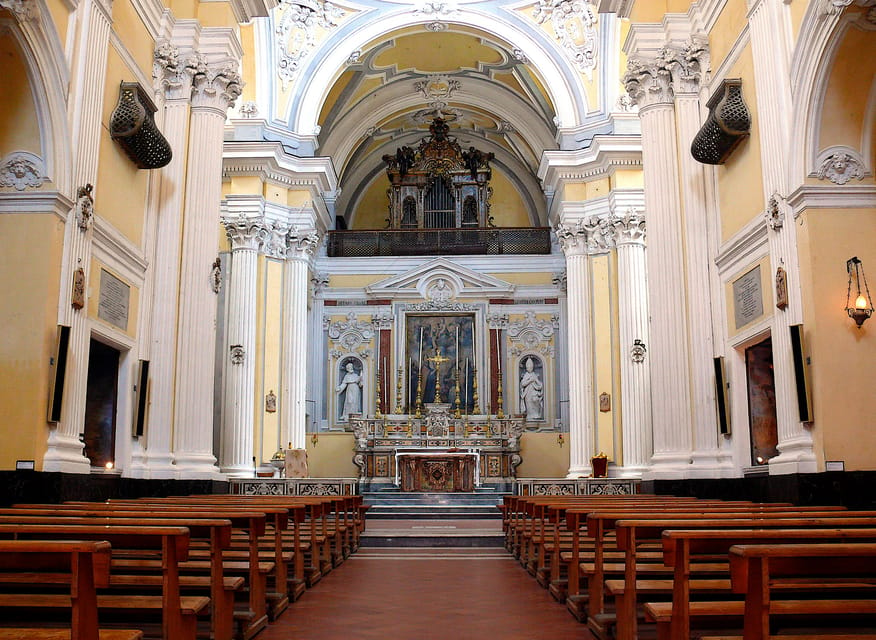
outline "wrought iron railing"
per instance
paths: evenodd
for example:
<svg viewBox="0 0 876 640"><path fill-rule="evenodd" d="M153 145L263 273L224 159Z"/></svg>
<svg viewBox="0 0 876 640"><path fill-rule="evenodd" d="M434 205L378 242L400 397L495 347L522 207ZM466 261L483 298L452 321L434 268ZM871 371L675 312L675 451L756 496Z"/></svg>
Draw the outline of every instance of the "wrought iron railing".
<svg viewBox="0 0 876 640"><path fill-rule="evenodd" d="M432 255L468 255L549 254L551 250L551 229L547 226L526 228L508 228L385 230L363 231L349 230L328 232L327 251L329 257L354 257Z"/></svg>

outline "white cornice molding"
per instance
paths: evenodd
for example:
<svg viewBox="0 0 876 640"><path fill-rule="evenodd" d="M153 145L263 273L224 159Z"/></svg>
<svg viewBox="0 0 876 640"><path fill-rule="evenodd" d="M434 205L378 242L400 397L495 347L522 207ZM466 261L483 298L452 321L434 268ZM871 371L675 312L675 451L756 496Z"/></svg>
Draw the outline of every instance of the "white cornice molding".
<svg viewBox="0 0 876 640"><path fill-rule="evenodd" d="M21 193L13 192L6 192L0 193L0 215L5 214L53 214L58 216L62 221L66 221L68 215L74 205L72 200L56 191L29 191Z"/></svg>
<svg viewBox="0 0 876 640"><path fill-rule="evenodd" d="M161 36L162 32L163 19L165 8L161 0L133 0L132 3L134 9L144 24L151 37L156 40Z"/></svg>
<svg viewBox="0 0 876 640"><path fill-rule="evenodd" d="M231 0L230 2L236 21L243 24L250 22L253 18L260 17L267 17L270 11L279 5L278 0Z"/></svg>
<svg viewBox="0 0 876 640"><path fill-rule="evenodd" d="M543 153L537 175L547 190L556 192L563 182L585 180L600 176L607 176L616 167L641 167L641 136L596 136L589 148L578 150L548 150Z"/></svg>
<svg viewBox="0 0 876 640"><path fill-rule="evenodd" d="M397 256L350 258L330 258L323 255L314 259L314 269L332 275L382 275L403 273L431 261L435 257L403 257ZM455 263L481 273L551 273L565 269L565 258L561 253L547 255L477 256L468 256L456 258L447 258Z"/></svg>
<svg viewBox="0 0 876 640"><path fill-rule="evenodd" d="M739 231L720 246L715 261L720 277L726 281L726 276L735 274L745 266L769 254L768 227L762 215L757 215Z"/></svg>
<svg viewBox="0 0 876 640"><path fill-rule="evenodd" d="M100 262L108 267L117 271L132 284L142 287L145 277L145 273L149 263L143 251L135 245L117 229L99 215L95 215L94 220L93 247L93 256Z"/></svg>
<svg viewBox="0 0 876 640"><path fill-rule="evenodd" d="M609 196L599 198L585 201L567 202L556 203L556 217L551 219L556 223L569 225L573 225L579 221L583 221L593 217L602 218L606 218L611 214L612 210L611 204Z"/></svg>
<svg viewBox="0 0 876 640"><path fill-rule="evenodd" d="M497 298L513 296L516 287L512 284L461 265L446 258L435 258L410 270L380 281L364 288L367 295L377 298L391 299L410 298L416 293L424 299L429 299L429 285L437 279L443 279L451 283L451 287L455 293L452 300L477 297L488 297Z"/></svg>
<svg viewBox="0 0 876 640"><path fill-rule="evenodd" d="M876 185L822 185L803 185L790 194L787 199L788 204L793 208L795 219L806 209L876 209Z"/></svg>
<svg viewBox="0 0 876 640"><path fill-rule="evenodd" d="M240 142L224 142L223 151L223 176L257 176L285 187L298 187L305 186L318 189L322 192L334 192L337 188L338 181L331 158L327 157L299 157L287 153L281 143L268 141Z"/></svg>

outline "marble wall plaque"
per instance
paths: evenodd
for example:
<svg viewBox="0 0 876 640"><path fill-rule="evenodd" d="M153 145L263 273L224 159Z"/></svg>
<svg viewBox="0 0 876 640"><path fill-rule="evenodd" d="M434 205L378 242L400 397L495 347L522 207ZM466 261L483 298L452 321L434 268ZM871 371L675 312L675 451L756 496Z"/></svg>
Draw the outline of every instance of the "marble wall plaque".
<svg viewBox="0 0 876 640"><path fill-rule="evenodd" d="M762 283L759 265L733 282L733 294L735 325L737 330L748 324L763 315L763 306Z"/></svg>
<svg viewBox="0 0 876 640"><path fill-rule="evenodd" d="M130 294L130 286L107 271L101 270L98 310L98 317L103 320L123 330L127 330Z"/></svg>

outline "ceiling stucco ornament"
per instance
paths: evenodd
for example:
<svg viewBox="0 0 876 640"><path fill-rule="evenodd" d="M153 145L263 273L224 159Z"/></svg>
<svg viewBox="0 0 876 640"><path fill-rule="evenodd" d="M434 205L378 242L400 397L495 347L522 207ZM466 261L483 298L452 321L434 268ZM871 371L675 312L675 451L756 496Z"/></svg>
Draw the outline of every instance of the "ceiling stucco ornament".
<svg viewBox="0 0 876 640"><path fill-rule="evenodd" d="M426 30L433 32L442 32L448 30L448 24L438 21L434 21L425 25Z"/></svg>
<svg viewBox="0 0 876 640"><path fill-rule="evenodd" d="M869 9L867 13L865 18L868 22L872 24L876 24L876 7L874 7Z"/></svg>
<svg viewBox="0 0 876 640"><path fill-rule="evenodd" d="M550 19L556 37L581 71L591 78L593 70L596 66L598 45L598 35L597 31L598 15L595 5L584 0L539 0L533 16L540 25Z"/></svg>
<svg viewBox="0 0 876 640"><path fill-rule="evenodd" d="M491 312L486 314L486 322L489 329L495 329L499 330L508 328L509 324L509 316L507 313L499 312Z"/></svg>
<svg viewBox="0 0 876 640"><path fill-rule="evenodd" d="M458 14L459 10L455 3L441 2L425 2L413 8L413 14L434 17L449 17Z"/></svg>
<svg viewBox="0 0 876 640"><path fill-rule="evenodd" d="M853 0L822 0L822 7L821 12L825 14L839 14L846 8L852 4Z"/></svg>
<svg viewBox="0 0 876 640"><path fill-rule="evenodd" d="M241 117L245 118L250 119L258 117L259 112L257 103L254 101L245 101L241 106L239 110Z"/></svg>
<svg viewBox="0 0 876 640"><path fill-rule="evenodd" d="M446 100L451 98L454 91L460 89L461 84L459 80L450 77L444 74L430 74L425 78L414 83L415 89L423 95L428 100Z"/></svg>
<svg viewBox="0 0 876 640"><path fill-rule="evenodd" d="M516 48L512 51L513 58L518 62L524 64L528 64L529 61L528 58L523 50Z"/></svg>
<svg viewBox="0 0 876 640"><path fill-rule="evenodd" d="M0 160L0 187L13 187L18 191L22 191L28 188L39 188L47 179L44 161L38 156L28 151L16 151L7 155Z"/></svg>
<svg viewBox="0 0 876 640"><path fill-rule="evenodd" d="M347 65L351 65L350 66L358 64L362 61L362 50L356 50L350 54L347 60Z"/></svg>
<svg viewBox="0 0 876 640"><path fill-rule="evenodd" d="M516 129L513 124L507 121L503 120L498 123L498 132L503 134L508 133L515 133Z"/></svg>
<svg viewBox="0 0 876 640"><path fill-rule="evenodd" d="M826 179L835 184L844 185L853 179L862 180L868 173L861 157L855 150L848 147L837 146L828 148L821 152L816 162L817 170L814 176L822 180Z"/></svg>
<svg viewBox="0 0 876 640"><path fill-rule="evenodd" d="M295 79L300 68L301 61L316 44L316 32L317 26L328 31L338 26L337 20L346 14L342 9L328 2L320 0L296 0L280 2L282 9L275 24L278 67L278 74L285 90L290 82Z"/></svg>

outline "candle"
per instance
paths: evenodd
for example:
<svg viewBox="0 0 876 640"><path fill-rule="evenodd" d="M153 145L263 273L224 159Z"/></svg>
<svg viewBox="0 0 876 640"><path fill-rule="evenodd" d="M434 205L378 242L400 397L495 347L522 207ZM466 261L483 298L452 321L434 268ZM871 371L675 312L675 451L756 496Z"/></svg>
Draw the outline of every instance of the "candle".
<svg viewBox="0 0 876 640"><path fill-rule="evenodd" d="M469 403L469 360L467 357L466 361L465 372L465 405L466 413L468 413Z"/></svg>
<svg viewBox="0 0 876 640"><path fill-rule="evenodd" d="M497 361L498 373L501 374L501 355L499 335L500 333L500 329L497 329L496 331Z"/></svg>
<svg viewBox="0 0 876 640"><path fill-rule="evenodd" d="M458 381L459 365L459 326L457 323L456 330L456 363L457 379Z"/></svg>
<svg viewBox="0 0 876 640"><path fill-rule="evenodd" d="M421 368L422 366L422 355L423 333L423 326L421 326L420 329L419 351L418 354L418 367ZM419 378L419 372L418 374L418 380Z"/></svg>

